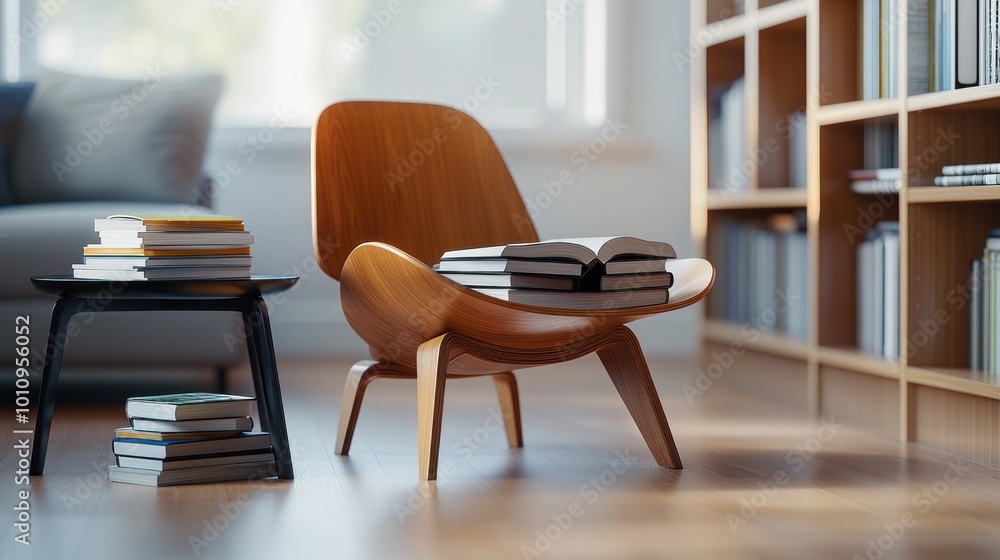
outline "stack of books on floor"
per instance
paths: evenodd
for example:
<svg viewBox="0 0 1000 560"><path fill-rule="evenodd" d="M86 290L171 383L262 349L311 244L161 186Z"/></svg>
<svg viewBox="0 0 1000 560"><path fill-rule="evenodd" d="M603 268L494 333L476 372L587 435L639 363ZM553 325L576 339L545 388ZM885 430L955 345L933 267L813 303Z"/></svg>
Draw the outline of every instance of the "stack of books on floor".
<svg viewBox="0 0 1000 560"><path fill-rule="evenodd" d="M448 251L434 268L445 277L484 294L508 301L536 306L567 309L614 309L663 304L668 301L668 288L673 284L673 275L666 271L666 261L677 257L670 243L646 241L632 237L595 237L587 238L565 239Z"/></svg>
<svg viewBox="0 0 1000 560"><path fill-rule="evenodd" d="M264 432L253 432L252 406L254 399L250 397L207 393L186 393L179 394L129 398L127 402L126 411L132 426L116 430L113 447L117 465L109 467L109 481L154 486L161 486L255 479L276 476L276 469L269 434Z"/></svg>
<svg viewBox="0 0 1000 560"><path fill-rule="evenodd" d="M83 264L73 264L74 278L124 281L156 279L209 279L249 277L251 264L250 248L254 236L246 230L242 219L216 215L148 216L112 215L107 218L95 220L95 230L100 234L100 243L87 245L83 251Z"/></svg>
<svg viewBox="0 0 1000 560"><path fill-rule="evenodd" d="M857 254L857 343L859 349L893 360L898 359L900 330L899 314L900 256L899 223L893 221L879 223L867 232L866 239L858 245Z"/></svg>
<svg viewBox="0 0 1000 560"><path fill-rule="evenodd" d="M969 288L971 294L970 311L970 368L983 371L995 375L1000 372L998 351L1000 336L1000 325L996 322L1000 314L1000 250L1000 228L990 229L983 252L983 257L973 260Z"/></svg>
<svg viewBox="0 0 1000 560"><path fill-rule="evenodd" d="M934 182L935 186L993 186L1000 185L1000 163L982 163L978 164L949 165L943 167L940 176L935 177Z"/></svg>

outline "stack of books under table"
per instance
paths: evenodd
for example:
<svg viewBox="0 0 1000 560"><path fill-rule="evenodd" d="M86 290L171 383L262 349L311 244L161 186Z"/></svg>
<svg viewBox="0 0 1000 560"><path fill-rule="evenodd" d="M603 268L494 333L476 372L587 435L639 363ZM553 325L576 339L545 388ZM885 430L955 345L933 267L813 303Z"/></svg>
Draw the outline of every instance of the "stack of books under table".
<svg viewBox="0 0 1000 560"><path fill-rule="evenodd" d="M254 236L246 230L242 219L215 215L149 216L113 215L95 221L95 230L100 234L100 244L88 244L83 251L83 264L73 264L74 278L110 280L245 278L249 276L251 264L250 248Z"/></svg>
<svg viewBox="0 0 1000 560"><path fill-rule="evenodd" d="M443 276L486 295L513 302L545 307L569 309L614 309L663 304L668 301L668 290L673 282L673 275L666 271L666 261L677 257L670 243L647 241L631 237L593 237L554 240L448 251L434 267Z"/></svg>
<svg viewBox="0 0 1000 560"><path fill-rule="evenodd" d="M275 476L276 472L269 434L265 432L253 432L252 397L202 393L179 394L129 398L127 402L126 411L132 426L116 430L113 447L117 465L109 468L109 481L156 486L242 480Z"/></svg>

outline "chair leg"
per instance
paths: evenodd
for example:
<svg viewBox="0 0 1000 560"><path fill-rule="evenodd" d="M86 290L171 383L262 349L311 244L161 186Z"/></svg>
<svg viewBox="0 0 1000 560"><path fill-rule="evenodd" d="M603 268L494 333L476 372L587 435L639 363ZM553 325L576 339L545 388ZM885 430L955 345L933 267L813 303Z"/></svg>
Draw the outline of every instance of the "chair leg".
<svg viewBox="0 0 1000 560"><path fill-rule="evenodd" d="M637 425L644 439L659 465L674 468L682 468L682 463L640 346L632 331L625 327L620 327L625 337L605 345L596 351L599 356L616 388Z"/></svg>
<svg viewBox="0 0 1000 560"><path fill-rule="evenodd" d="M523 448L523 441L518 389L516 379L513 372L503 372L491 376L495 384L508 441L510 447Z"/></svg>
<svg viewBox="0 0 1000 560"><path fill-rule="evenodd" d="M444 334L422 344L417 348L417 381L418 449L419 479L427 481L436 480L445 387L449 357L453 339L452 334Z"/></svg>
<svg viewBox="0 0 1000 560"><path fill-rule="evenodd" d="M367 384L378 377L377 362L369 360L361 360L352 366L348 374L344 389L343 400L338 428L335 452L339 455L347 455L349 451L365 391Z"/></svg>

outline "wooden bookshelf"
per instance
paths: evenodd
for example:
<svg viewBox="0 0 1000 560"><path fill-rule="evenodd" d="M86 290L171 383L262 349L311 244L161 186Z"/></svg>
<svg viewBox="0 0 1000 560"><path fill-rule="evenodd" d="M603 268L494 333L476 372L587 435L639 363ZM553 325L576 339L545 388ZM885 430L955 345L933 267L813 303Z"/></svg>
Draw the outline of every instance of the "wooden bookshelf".
<svg viewBox="0 0 1000 560"><path fill-rule="evenodd" d="M980 255L988 229L1000 226L1000 187L933 187L933 179L944 165L998 161L1000 142L1000 85L907 95L907 21L899 21L898 97L866 100L860 96L860 3L811 0L746 0L739 15L735 0L692 0L692 38L704 37L704 55L691 58L691 166L692 233L697 247L710 258L721 239L711 228L735 220L762 220L769 215L805 209L809 249L808 338L801 341L778 332L758 333L749 343L746 326L719 319L719 306L706 305L703 338L714 344L742 343L750 350L803 362L807 378L803 398L813 412L933 446L1000 467L997 421L1000 417L1000 378L969 369L969 310L960 288L969 281L969 262ZM861 225L866 212L877 221L900 221L900 356L898 362L858 350L857 344L857 242L845 233L845 225ZM745 187L728 193L710 188L709 153L710 92L741 76L745 80L746 149L752 163ZM905 170L899 195L868 196L851 193L845 172L863 167L864 128L871 123L892 123L897 129L899 167ZM781 119L804 107L807 117L807 188L792 188L788 168L789 142L775 134ZM778 150L763 161L753 159L763 146L777 142Z"/></svg>

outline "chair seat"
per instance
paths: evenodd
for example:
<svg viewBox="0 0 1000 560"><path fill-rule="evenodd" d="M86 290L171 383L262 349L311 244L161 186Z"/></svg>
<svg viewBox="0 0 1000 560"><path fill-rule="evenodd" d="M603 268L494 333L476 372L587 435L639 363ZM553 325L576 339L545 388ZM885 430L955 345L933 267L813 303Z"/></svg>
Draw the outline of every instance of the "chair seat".
<svg viewBox="0 0 1000 560"><path fill-rule="evenodd" d="M374 359L415 368L417 346L447 332L460 333L482 343L491 350L502 352L502 348L514 348L521 357L516 361L499 362L468 355L453 356L448 370L450 374L484 374L560 362L572 358L566 354L574 345L637 319L685 307L699 301L710 288L714 279L714 267L702 259L676 259L668 262L667 269L675 278L668 303L652 306L603 310L579 310L538 307L493 298L461 285L439 274L430 267L399 249L383 243L372 242L359 245L346 259L342 273L341 299L348 322L369 345Z"/></svg>

